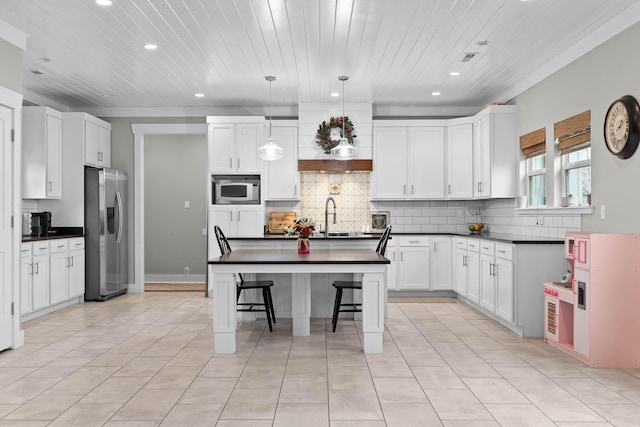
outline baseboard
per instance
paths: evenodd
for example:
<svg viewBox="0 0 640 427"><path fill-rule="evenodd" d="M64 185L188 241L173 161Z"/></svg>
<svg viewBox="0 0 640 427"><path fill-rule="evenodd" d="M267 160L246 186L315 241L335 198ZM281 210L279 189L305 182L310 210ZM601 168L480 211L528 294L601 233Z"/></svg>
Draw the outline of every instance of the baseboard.
<svg viewBox="0 0 640 427"><path fill-rule="evenodd" d="M450 290L433 290L435 291L427 290L414 290L408 291L404 290L388 290L388 297L451 297L456 298L458 294L454 291Z"/></svg>
<svg viewBox="0 0 640 427"><path fill-rule="evenodd" d="M145 274L145 283L205 283L205 274L191 274L187 275L181 274L170 275L154 274Z"/></svg>

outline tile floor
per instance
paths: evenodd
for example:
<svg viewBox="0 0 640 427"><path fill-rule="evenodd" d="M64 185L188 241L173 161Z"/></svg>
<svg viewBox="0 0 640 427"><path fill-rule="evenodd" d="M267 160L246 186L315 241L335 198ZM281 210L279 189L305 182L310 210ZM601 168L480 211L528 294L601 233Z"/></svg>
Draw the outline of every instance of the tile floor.
<svg viewBox="0 0 640 427"><path fill-rule="evenodd" d="M128 294L106 302L77 305L25 323L26 344L19 349L0 352L0 426L224 426L500 426L640 426L640 370L590 369L535 339L522 339L462 303L390 303L384 354L365 356L361 351L358 327L350 320L340 321L337 333L330 333L330 320L313 320L311 337L291 337L291 321L280 319L274 332L269 334L264 321L241 323L237 355L215 355L212 348L211 301L198 292Z"/></svg>

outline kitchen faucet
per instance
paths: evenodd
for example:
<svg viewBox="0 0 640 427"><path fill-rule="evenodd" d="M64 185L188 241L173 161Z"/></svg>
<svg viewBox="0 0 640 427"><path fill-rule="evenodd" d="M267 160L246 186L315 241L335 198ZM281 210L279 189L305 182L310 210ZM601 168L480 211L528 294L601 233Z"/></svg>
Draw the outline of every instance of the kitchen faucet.
<svg viewBox="0 0 640 427"><path fill-rule="evenodd" d="M336 217L336 206L335 201L332 197L328 197L326 201L325 208L325 237L328 237L329 233L328 219L329 213L328 208L330 200L333 204L333 224L337 224Z"/></svg>

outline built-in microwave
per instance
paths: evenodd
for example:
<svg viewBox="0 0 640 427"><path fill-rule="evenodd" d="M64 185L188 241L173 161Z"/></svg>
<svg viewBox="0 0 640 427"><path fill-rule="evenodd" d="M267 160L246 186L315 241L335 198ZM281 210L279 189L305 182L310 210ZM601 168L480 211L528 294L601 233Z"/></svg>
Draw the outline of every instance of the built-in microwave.
<svg viewBox="0 0 640 427"><path fill-rule="evenodd" d="M212 198L213 204L260 204L260 175L212 175Z"/></svg>

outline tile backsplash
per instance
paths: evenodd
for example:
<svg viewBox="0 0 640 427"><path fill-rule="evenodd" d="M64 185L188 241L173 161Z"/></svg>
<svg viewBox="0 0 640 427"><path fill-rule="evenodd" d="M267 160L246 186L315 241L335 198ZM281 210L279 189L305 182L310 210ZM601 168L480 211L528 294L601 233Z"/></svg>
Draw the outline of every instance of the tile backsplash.
<svg viewBox="0 0 640 427"><path fill-rule="evenodd" d="M330 231L361 231L364 225L370 225L370 211L389 211L393 232L458 233L468 233L467 224L482 222L487 225L487 230L493 233L505 233L525 236L562 238L567 231L581 231L581 215L545 215L543 211L535 215L517 215L515 210L516 206L516 199L499 199L460 201L369 201L369 174L365 173L338 174L301 172L301 202L267 202L267 212L271 210L294 210L301 216L311 217L324 230L324 216L326 199L330 196L335 199L337 208L337 224L330 223ZM543 216L543 224L539 223L539 216ZM329 194L337 191L341 194Z"/></svg>

